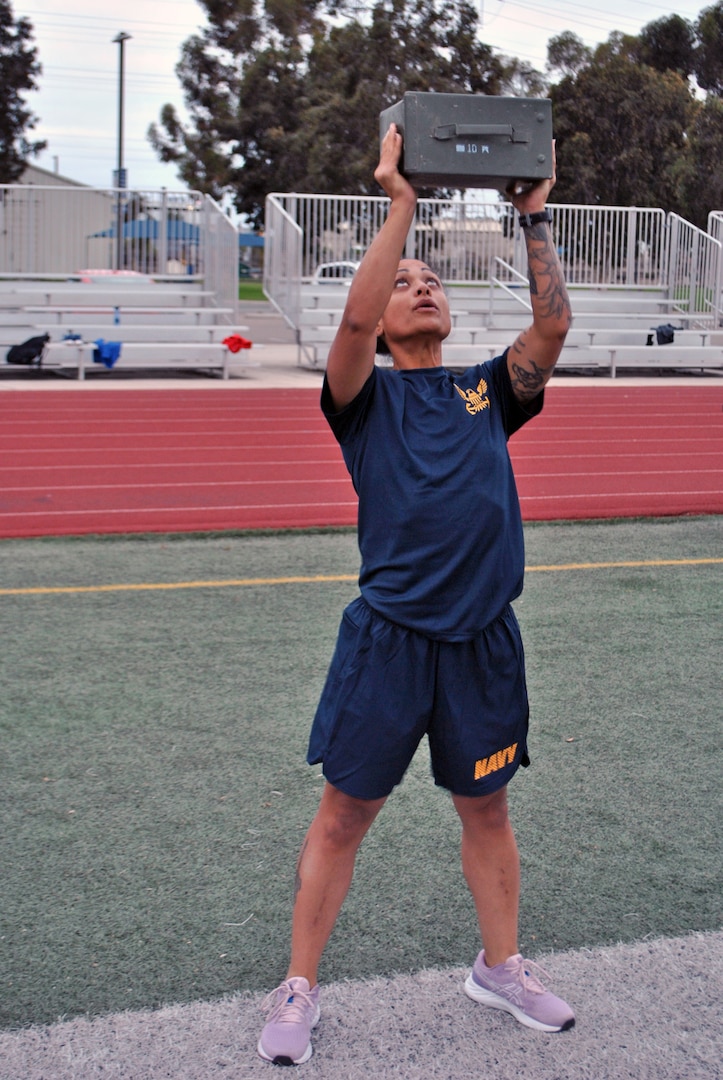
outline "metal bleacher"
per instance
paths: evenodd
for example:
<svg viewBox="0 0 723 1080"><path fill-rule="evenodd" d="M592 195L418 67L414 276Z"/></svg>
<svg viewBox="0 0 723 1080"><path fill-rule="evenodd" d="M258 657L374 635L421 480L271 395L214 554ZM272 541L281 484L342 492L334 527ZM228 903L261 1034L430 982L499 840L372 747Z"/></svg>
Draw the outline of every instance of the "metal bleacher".
<svg viewBox="0 0 723 1080"><path fill-rule="evenodd" d="M553 205L553 230L571 298L573 324L557 366L560 371L604 374L674 371L723 375L723 257L723 212L712 212L707 233L662 210L619 207L576 207ZM444 364L460 369L501 353L531 321L524 243L509 204L472 206L468 203L420 200L407 254L427 260L442 276L450 303L452 330L443 347ZM313 265L328 259L358 259L380 224L384 200L294 195L267 198L267 214L279 259L268 248L264 283L267 294L297 332L299 365L323 370L348 293L348 283L314 282ZM657 328L672 325L674 340L659 344Z"/></svg>
<svg viewBox="0 0 723 1080"><path fill-rule="evenodd" d="M248 352L229 349L223 339L243 337L244 327L237 324L239 239L236 225L213 199L199 192L87 188L79 185L30 183L0 186L2 241L0 245L0 347L6 358L9 348L35 337L49 336L41 360L43 369L83 379L87 373L149 369L182 369L226 377L236 368L249 365ZM7 364L14 374L21 374L21 366ZM103 354L97 342L114 346Z"/></svg>
<svg viewBox="0 0 723 1080"><path fill-rule="evenodd" d="M557 366L559 370L594 372L614 377L622 370L676 370L700 373L723 373L723 329L705 324L699 313L680 312L659 292L643 291L620 298L597 289L570 286L570 294L574 320ZM530 322L530 309L499 292L491 297L491 287L447 287L453 328L443 347L444 363L451 368L462 368L500 354ZM347 297L347 290L318 286L302 286L302 308L298 336L301 366L323 369ZM657 344L657 326L674 325L674 341L669 344Z"/></svg>
<svg viewBox="0 0 723 1080"><path fill-rule="evenodd" d="M112 370L174 369L197 371L228 378L233 370L249 365L248 354L231 352L223 340L235 334L242 335L246 328L234 323L235 308L217 306L215 293L193 283L157 282L149 279L137 284L134 278L110 278L94 283L6 281L0 282L0 348L5 349L33 337L46 334L50 337L42 357L42 369L83 379L89 371L104 370L96 342L118 342L121 350Z"/></svg>

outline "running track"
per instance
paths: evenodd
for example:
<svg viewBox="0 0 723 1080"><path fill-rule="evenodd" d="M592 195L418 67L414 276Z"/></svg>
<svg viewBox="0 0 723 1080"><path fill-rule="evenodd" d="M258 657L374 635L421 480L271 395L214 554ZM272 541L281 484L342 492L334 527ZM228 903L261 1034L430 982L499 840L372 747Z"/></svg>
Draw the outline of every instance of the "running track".
<svg viewBox="0 0 723 1080"><path fill-rule="evenodd" d="M317 390L116 389L0 392L0 537L353 525L356 519L356 499L338 449L318 409ZM650 384L642 386L551 386L543 415L510 440L524 519L541 520L723 513L723 387Z"/></svg>

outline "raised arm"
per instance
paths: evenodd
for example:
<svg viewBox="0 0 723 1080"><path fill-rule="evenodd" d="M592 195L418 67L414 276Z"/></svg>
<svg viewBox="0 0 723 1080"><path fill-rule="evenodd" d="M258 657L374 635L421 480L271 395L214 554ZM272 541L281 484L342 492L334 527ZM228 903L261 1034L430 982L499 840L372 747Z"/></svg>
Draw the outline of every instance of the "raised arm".
<svg viewBox="0 0 723 1080"><path fill-rule="evenodd" d="M572 320L570 305L560 263L548 221L522 227L526 244L533 322L525 331L521 332L508 353L508 367L515 397L523 403L532 399L541 391L551 376L561 351ZM552 179L539 182L523 193L510 193L511 201L521 215L536 214L544 210L546 201L555 181L554 170Z"/></svg>
<svg viewBox="0 0 723 1080"><path fill-rule="evenodd" d="M372 371L376 349L377 328L391 295L399 262L403 255L407 236L415 216L416 192L398 170L403 138L392 123L383 140L379 164L373 175L392 202L386 219L365 255L353 279L340 325L329 353L326 371L327 382L335 408L341 409L356 397Z"/></svg>

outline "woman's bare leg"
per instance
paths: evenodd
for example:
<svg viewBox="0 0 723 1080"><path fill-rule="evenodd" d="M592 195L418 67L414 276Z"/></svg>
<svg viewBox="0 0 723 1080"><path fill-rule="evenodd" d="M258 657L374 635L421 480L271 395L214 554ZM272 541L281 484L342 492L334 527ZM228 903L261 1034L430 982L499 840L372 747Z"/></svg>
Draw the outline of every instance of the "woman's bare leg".
<svg viewBox="0 0 723 1080"><path fill-rule="evenodd" d="M487 963L491 966L504 962L518 951L518 929L520 878L520 866L517 846L507 810L506 787L489 796L473 797L453 796L453 802L462 822L462 864L465 877L475 903Z"/></svg>
<svg viewBox="0 0 723 1080"><path fill-rule="evenodd" d="M351 883L357 851L362 840L386 799L362 800L348 796L327 783L316 815L307 834L298 859L293 914L291 959L287 977L304 976L312 988L316 985L318 964Z"/></svg>

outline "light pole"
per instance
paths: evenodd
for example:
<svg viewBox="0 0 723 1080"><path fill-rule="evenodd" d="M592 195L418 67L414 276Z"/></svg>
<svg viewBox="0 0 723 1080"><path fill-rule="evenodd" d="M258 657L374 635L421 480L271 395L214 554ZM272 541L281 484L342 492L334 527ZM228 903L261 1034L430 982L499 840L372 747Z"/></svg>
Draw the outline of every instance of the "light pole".
<svg viewBox="0 0 723 1080"><path fill-rule="evenodd" d="M115 186L119 189L123 189L127 186L123 160L124 112L124 43L132 37L129 33L121 32L112 40L119 45L118 113L117 164L116 182ZM121 269L123 264L122 229L123 203L121 190L117 194L116 235L116 269Z"/></svg>

